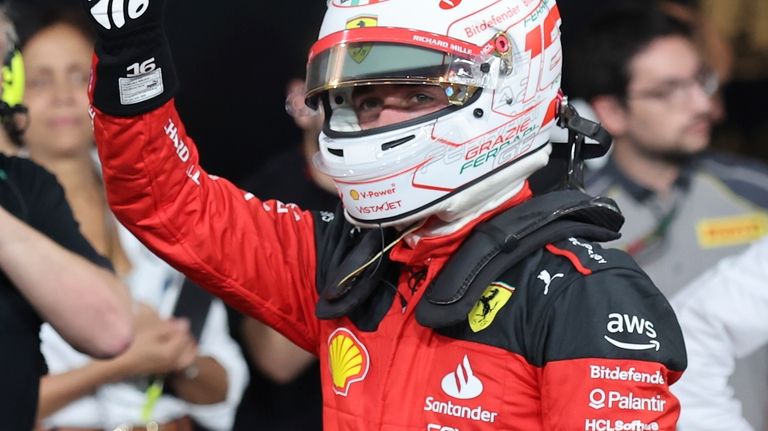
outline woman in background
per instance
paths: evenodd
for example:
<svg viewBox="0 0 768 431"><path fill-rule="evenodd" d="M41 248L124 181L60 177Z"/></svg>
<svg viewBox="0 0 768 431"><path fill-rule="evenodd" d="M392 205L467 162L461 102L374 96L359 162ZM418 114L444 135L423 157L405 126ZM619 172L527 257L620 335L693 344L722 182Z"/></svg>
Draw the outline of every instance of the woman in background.
<svg viewBox="0 0 768 431"><path fill-rule="evenodd" d="M112 360L98 361L75 351L48 326L42 330L42 348L51 373L42 378L38 418L43 429L144 429L139 427L180 430L204 429L225 430L231 427L235 410L247 380L247 370L239 349L229 336L223 304L205 295L195 295L195 285L181 290L183 277L151 253L114 219L108 208L93 154L93 141L88 109L87 88L92 51L91 27L79 17L80 10L57 9L40 12L36 20L20 20L21 45L27 74L25 104L29 107L30 124L25 135L25 144L30 156L57 176L63 187L84 235L102 255L109 259L118 274L129 286L135 302L135 341L126 353ZM195 313L178 317L179 303L187 303L190 296L198 302Z"/></svg>

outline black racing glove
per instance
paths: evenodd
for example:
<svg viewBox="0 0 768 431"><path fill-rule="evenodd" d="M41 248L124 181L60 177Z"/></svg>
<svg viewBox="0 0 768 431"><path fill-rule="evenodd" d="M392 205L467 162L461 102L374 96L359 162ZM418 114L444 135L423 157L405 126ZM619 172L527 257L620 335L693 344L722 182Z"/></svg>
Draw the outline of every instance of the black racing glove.
<svg viewBox="0 0 768 431"><path fill-rule="evenodd" d="M95 50L98 61L94 70L92 93L94 106L107 114L119 116L131 116L148 112L162 105L173 97L178 87L178 82L168 42L163 27L165 0L81 0L98 33Z"/></svg>

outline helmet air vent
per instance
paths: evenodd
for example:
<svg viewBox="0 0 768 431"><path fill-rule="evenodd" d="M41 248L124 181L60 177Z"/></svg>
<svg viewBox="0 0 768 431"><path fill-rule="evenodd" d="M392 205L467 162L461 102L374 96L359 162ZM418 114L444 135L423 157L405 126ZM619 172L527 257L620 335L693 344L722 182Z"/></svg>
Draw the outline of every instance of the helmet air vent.
<svg viewBox="0 0 768 431"><path fill-rule="evenodd" d="M384 152L385 151L392 149L408 142L414 139L415 139L415 135L411 135L409 136L392 141L382 144L381 148Z"/></svg>

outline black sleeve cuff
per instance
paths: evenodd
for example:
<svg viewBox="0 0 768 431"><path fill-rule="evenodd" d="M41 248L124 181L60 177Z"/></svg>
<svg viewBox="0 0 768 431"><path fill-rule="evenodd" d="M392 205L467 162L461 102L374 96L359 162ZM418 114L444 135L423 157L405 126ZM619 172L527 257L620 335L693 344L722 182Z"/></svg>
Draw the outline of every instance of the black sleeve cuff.
<svg viewBox="0 0 768 431"><path fill-rule="evenodd" d="M93 96L93 103L95 107L107 114L117 116L133 116L149 112L161 106L174 97L178 87L178 80L167 38L154 34L132 40L129 45L123 45L99 43L96 47L96 55L98 59L95 69Z"/></svg>

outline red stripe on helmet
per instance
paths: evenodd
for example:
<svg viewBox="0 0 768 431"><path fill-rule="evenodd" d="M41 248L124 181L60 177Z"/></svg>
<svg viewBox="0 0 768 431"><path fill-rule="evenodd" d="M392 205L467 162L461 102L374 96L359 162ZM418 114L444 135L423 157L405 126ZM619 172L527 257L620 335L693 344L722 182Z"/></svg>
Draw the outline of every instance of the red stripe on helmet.
<svg viewBox="0 0 768 431"><path fill-rule="evenodd" d="M407 44L445 52L461 57L473 57L482 53L484 48L458 39L443 35L410 29L390 27L362 27L335 32L317 41L310 50L309 55L310 61L318 54L335 46L345 43L355 43L374 42Z"/></svg>

